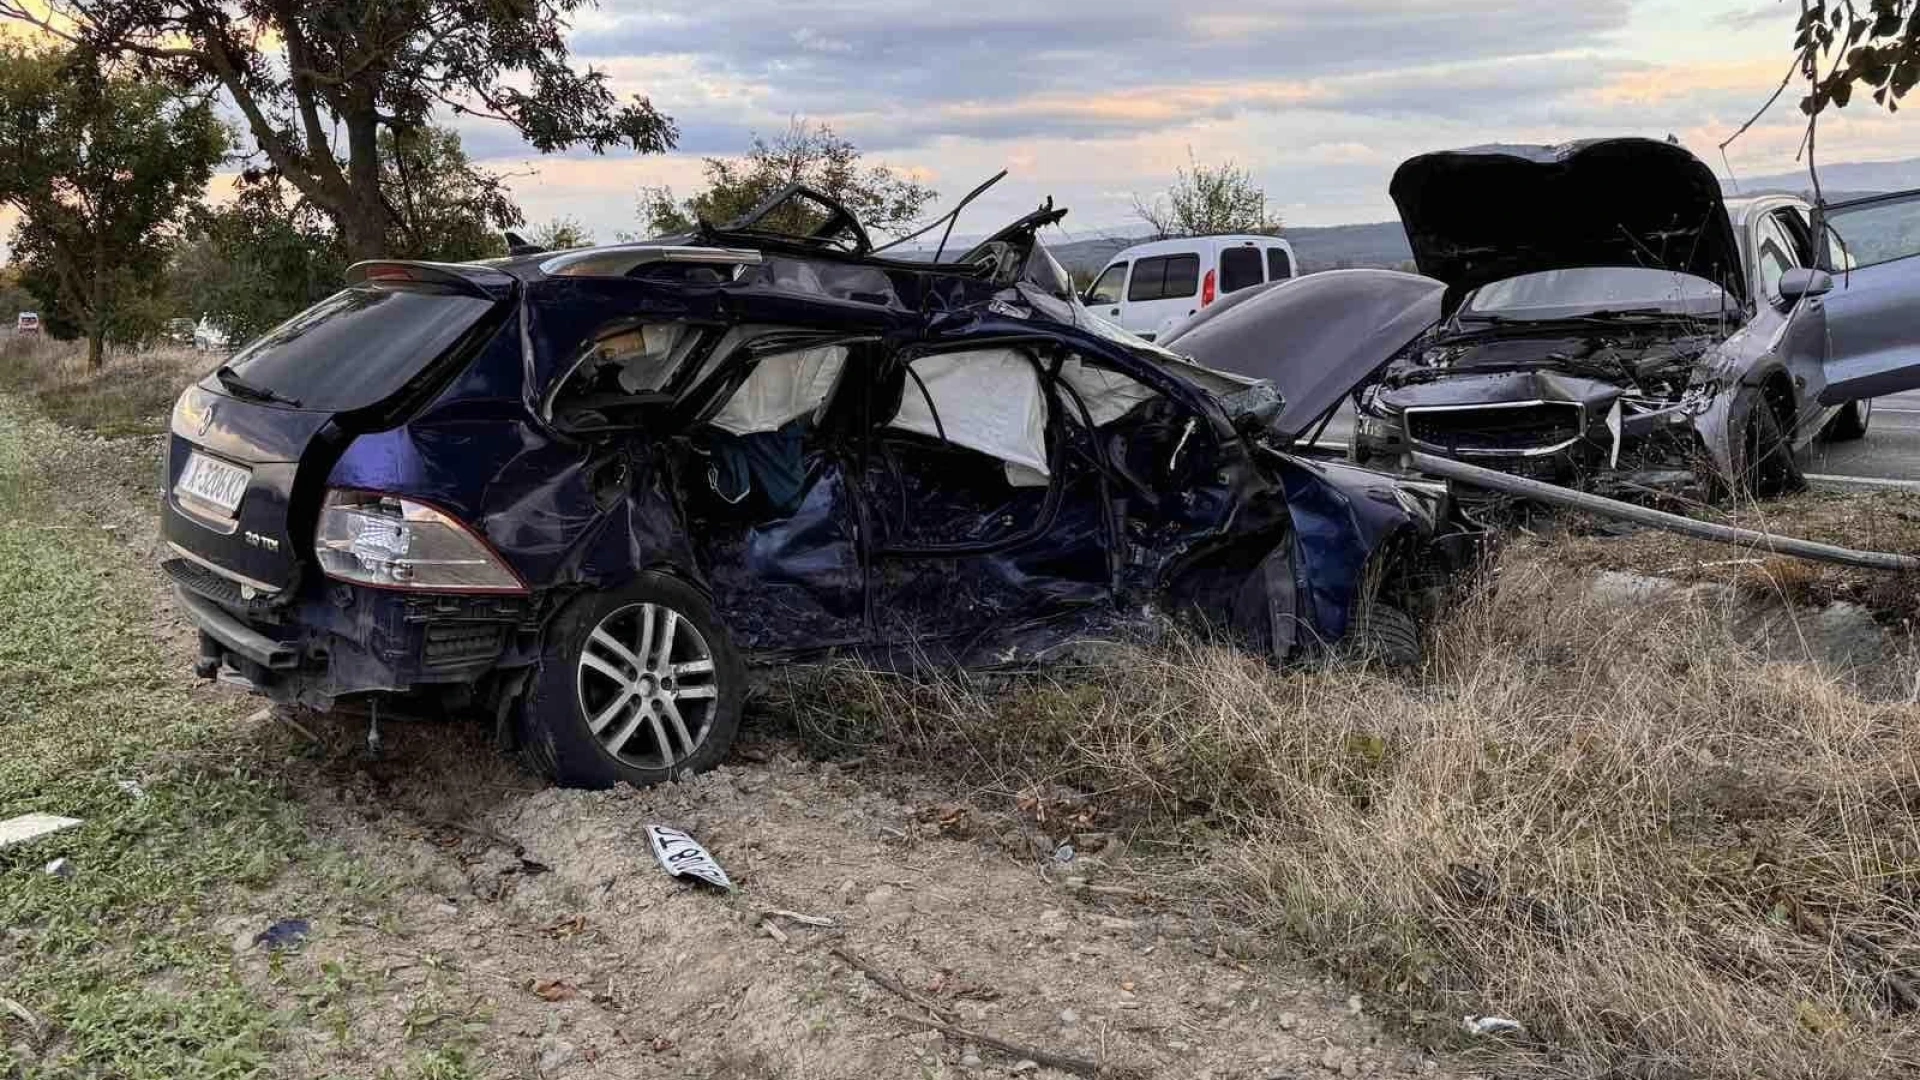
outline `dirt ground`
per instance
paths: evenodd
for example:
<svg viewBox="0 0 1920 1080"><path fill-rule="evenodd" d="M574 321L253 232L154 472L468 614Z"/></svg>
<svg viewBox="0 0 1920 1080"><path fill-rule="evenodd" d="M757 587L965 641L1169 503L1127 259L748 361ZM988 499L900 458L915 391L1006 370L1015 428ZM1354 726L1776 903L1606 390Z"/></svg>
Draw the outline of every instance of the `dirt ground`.
<svg viewBox="0 0 1920 1080"><path fill-rule="evenodd" d="M549 789L491 749L484 733L447 724L387 725L385 755L370 761L362 751L363 722L346 717L255 718L252 738L299 801L319 857L298 861L268 892L227 897L216 930L232 940L241 982L294 1019L271 1071L283 1076L712 1077L1066 1076L1033 1060L1045 1053L1099 1061L1113 1075L1237 1078L1467 1075L1466 1066L1433 1058L1384 1030L1365 1002L1218 919L1155 860L1106 835L1077 833L1070 862L1033 820L1055 802L944 788L936 778L809 761L769 718L750 716L743 743L726 766L696 781L652 790L590 793ZM145 559L154 559L156 438L101 438L26 419L33 455L78 527L109 529ZM651 857L643 827L656 822L687 830L706 845L738 885L733 895L668 878ZM156 643L187 667L193 635L170 611L156 573ZM273 952L259 939L272 924L297 919L308 925L298 946ZM994 1037L1030 1050L998 1051L982 1040L928 1029L926 1003L955 1031ZM856 970L849 956L896 981L915 1003Z"/></svg>

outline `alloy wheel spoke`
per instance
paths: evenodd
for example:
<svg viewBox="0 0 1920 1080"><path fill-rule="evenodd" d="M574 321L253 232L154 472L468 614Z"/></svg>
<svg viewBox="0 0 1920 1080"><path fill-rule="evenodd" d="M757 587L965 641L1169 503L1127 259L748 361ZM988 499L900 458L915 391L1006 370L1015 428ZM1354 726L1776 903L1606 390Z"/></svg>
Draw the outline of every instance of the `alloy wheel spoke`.
<svg viewBox="0 0 1920 1080"><path fill-rule="evenodd" d="M632 674L627 679L646 670L640 659L602 626L596 628L590 636L590 645L597 646L603 651L629 666ZM583 658L592 656L591 651L583 651Z"/></svg>
<svg viewBox="0 0 1920 1080"><path fill-rule="evenodd" d="M651 657L652 643L655 629L654 624L657 608L653 603L642 604L638 618L639 634L636 671L647 671L647 664Z"/></svg>
<svg viewBox="0 0 1920 1080"><path fill-rule="evenodd" d="M621 670L614 665L589 651L583 651L580 662L582 667L590 669L622 686L623 691L629 689L636 678L632 672Z"/></svg>
<svg viewBox="0 0 1920 1080"><path fill-rule="evenodd" d="M717 687L711 684L690 686L677 686L667 694L668 700L675 701L712 699L717 697Z"/></svg>
<svg viewBox="0 0 1920 1080"><path fill-rule="evenodd" d="M695 742L672 699L665 699L663 703L665 717L679 739L683 749L679 754L670 755L669 761L692 755L695 748Z"/></svg>
<svg viewBox="0 0 1920 1080"><path fill-rule="evenodd" d="M670 663L675 640L677 626L680 618L677 612L670 608L665 608L662 632L660 638L657 664L662 670Z"/></svg>
<svg viewBox="0 0 1920 1080"><path fill-rule="evenodd" d="M683 678L690 675L711 674L714 670L714 665L712 659L699 659L671 665L669 672L674 678Z"/></svg>
<svg viewBox="0 0 1920 1080"><path fill-rule="evenodd" d="M669 765L678 760L682 755L675 752L665 730L660 714L649 709L642 709L641 713L650 724L652 732L662 755L662 765Z"/></svg>

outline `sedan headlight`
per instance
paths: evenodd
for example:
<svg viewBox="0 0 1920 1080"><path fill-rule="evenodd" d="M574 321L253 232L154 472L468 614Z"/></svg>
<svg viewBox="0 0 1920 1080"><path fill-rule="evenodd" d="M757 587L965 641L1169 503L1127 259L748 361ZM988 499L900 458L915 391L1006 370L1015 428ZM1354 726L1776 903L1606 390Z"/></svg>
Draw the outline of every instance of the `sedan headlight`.
<svg viewBox="0 0 1920 1080"><path fill-rule="evenodd" d="M430 506L402 498L370 492L329 489L315 531L314 549L323 572L336 580L395 589L468 593L524 593L525 585L484 542L460 521Z"/></svg>

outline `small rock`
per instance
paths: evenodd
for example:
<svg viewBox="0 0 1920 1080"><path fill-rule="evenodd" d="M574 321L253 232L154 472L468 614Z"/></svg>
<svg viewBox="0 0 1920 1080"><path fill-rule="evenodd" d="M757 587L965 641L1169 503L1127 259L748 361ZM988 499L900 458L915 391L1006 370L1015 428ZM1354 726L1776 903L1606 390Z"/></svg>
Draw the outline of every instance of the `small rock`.
<svg viewBox="0 0 1920 1080"><path fill-rule="evenodd" d="M436 905L435 910L437 914L447 917L457 916L459 913L459 908L454 904L447 902L442 902Z"/></svg>
<svg viewBox="0 0 1920 1080"><path fill-rule="evenodd" d="M1277 1020L1277 1024L1282 1031L1293 1031L1298 1024L1298 1017L1294 1014L1289 1012L1280 1014Z"/></svg>
<svg viewBox="0 0 1920 1080"><path fill-rule="evenodd" d="M44 870L47 874L64 880L72 878L75 871L70 859L63 857L57 857L46 864Z"/></svg>
<svg viewBox="0 0 1920 1080"><path fill-rule="evenodd" d="M1039 1068L1038 1063L1030 1059L1022 1059L1014 1064L1010 1070L1011 1074L1016 1075L1037 1072Z"/></svg>
<svg viewBox="0 0 1920 1080"><path fill-rule="evenodd" d="M1329 1045L1323 1050L1319 1060L1322 1067L1329 1071L1339 1072L1345 1062L1345 1055L1339 1047Z"/></svg>
<svg viewBox="0 0 1920 1080"><path fill-rule="evenodd" d="M1356 994L1348 997L1346 1004L1347 1011L1353 1015L1359 1015L1362 1013L1364 1006L1362 998Z"/></svg>
<svg viewBox="0 0 1920 1080"><path fill-rule="evenodd" d="M1060 865L1070 863L1074 860L1076 853L1074 846L1070 843L1062 843L1055 848L1052 853L1053 860Z"/></svg>
<svg viewBox="0 0 1920 1080"><path fill-rule="evenodd" d="M538 1066L541 1073L551 1073L570 1063L578 1052L572 1043L562 1040L554 1039L539 1053Z"/></svg>
<svg viewBox="0 0 1920 1080"><path fill-rule="evenodd" d="M962 1055L959 1062L961 1067L970 1069L982 1066L982 1060L976 1053L968 1052Z"/></svg>
<svg viewBox="0 0 1920 1080"><path fill-rule="evenodd" d="M1061 1011L1059 1015L1059 1020L1061 1024L1069 1026L1077 1023L1079 1019L1077 1012L1072 1007Z"/></svg>

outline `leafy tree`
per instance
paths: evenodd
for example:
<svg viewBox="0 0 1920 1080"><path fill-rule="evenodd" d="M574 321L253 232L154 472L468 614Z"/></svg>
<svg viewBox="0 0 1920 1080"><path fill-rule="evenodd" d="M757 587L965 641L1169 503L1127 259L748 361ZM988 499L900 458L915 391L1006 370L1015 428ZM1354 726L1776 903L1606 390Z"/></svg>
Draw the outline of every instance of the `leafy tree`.
<svg viewBox="0 0 1920 1080"><path fill-rule="evenodd" d="M330 218L270 169L243 173L237 198L219 208L202 208L191 218L190 242L181 248L171 271L175 308L206 316L238 340L250 339L338 289L352 257ZM503 178L471 167L454 130L429 127L398 135L382 133L382 169L394 197L394 256L458 262L505 254L504 240L496 230L521 224L522 215L505 188Z"/></svg>
<svg viewBox="0 0 1920 1080"><path fill-rule="evenodd" d="M241 186L236 200L217 208L200 208L191 221L189 240L179 248L170 272L175 309L209 319L238 341L249 340L339 288L348 259L327 217L297 197L289 203L286 186L274 177L255 175Z"/></svg>
<svg viewBox="0 0 1920 1080"><path fill-rule="evenodd" d="M0 266L0 331L13 327L20 311L37 311L38 303L22 284L20 268L13 266Z"/></svg>
<svg viewBox="0 0 1920 1080"><path fill-rule="evenodd" d="M399 222L380 147L382 133L406 135L425 126L434 108L502 120L543 153L582 144L600 153L615 145L656 153L672 147L677 130L644 96L618 102L600 71L573 69L565 36L567 19L591 0L130 0L0 0L0 16L22 21L106 55L134 58L154 75L182 86L215 86L236 106L265 161L298 195L332 221L352 259L391 254Z"/></svg>
<svg viewBox="0 0 1920 1080"><path fill-rule="evenodd" d="M456 262L504 255L507 249L499 230L521 225L525 219L509 193L503 176L473 167L465 154L457 131L431 126L400 132L382 132L380 149L383 187L388 191L395 224L388 255Z"/></svg>
<svg viewBox="0 0 1920 1080"><path fill-rule="evenodd" d="M858 146L823 123L817 126L796 119L785 133L770 140L755 135L747 154L738 158L707 157L703 163L707 189L678 202L668 186L642 188L638 214L651 236L688 232L700 220L719 225L737 218L789 183L803 182L842 202L871 230L889 233L905 232L937 193L905 173L883 165L864 165Z"/></svg>
<svg viewBox="0 0 1920 1080"><path fill-rule="evenodd" d="M559 216L534 229L528 239L531 244L545 249L554 251L591 245L594 241L592 233L578 220L569 216Z"/></svg>
<svg viewBox="0 0 1920 1080"><path fill-rule="evenodd" d="M1153 229L1156 239L1238 233L1277 235L1281 230L1280 218L1267 214L1265 194L1248 172L1230 161L1216 168L1202 165L1190 155L1190 168L1177 170L1174 184L1164 193L1149 201L1135 198L1135 214Z"/></svg>
<svg viewBox="0 0 1920 1080"><path fill-rule="evenodd" d="M1875 103L1897 112L1899 100L1920 80L1920 0L1802 0L1795 38L1796 72L1807 79L1811 88L1802 102L1802 111L1812 117L1828 107L1843 108L1849 104L1855 87L1868 88ZM1823 72L1822 58L1830 59Z"/></svg>
<svg viewBox="0 0 1920 1080"><path fill-rule="evenodd" d="M103 69L85 55L0 45L0 200L13 204L22 216L10 243L27 289L40 299L49 332L87 337L89 366L100 366L107 337L136 339L144 335L158 308L149 302L165 281L162 272L177 219L204 190L227 145L227 135L205 98L185 99L169 86Z"/></svg>

